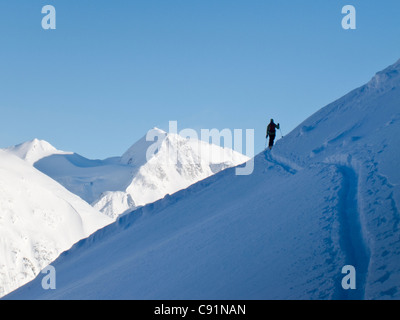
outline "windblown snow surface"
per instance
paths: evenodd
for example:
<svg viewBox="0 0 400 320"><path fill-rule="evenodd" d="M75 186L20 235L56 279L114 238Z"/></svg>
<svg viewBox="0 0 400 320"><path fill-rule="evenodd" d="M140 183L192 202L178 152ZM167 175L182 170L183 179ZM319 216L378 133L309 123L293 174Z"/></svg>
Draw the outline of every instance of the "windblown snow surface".
<svg viewBox="0 0 400 320"><path fill-rule="evenodd" d="M254 172L247 176L236 176L234 168L227 169L186 189L120 217L117 221L78 243L52 263L57 272L57 290L42 290L41 276L5 298L12 299L396 299L400 298L400 186L399 160L400 156L400 61L374 76L370 82L320 110L277 143L273 150L260 153L254 159ZM353 265L356 270L356 290L344 290L340 284L344 275L341 271L344 265Z"/></svg>

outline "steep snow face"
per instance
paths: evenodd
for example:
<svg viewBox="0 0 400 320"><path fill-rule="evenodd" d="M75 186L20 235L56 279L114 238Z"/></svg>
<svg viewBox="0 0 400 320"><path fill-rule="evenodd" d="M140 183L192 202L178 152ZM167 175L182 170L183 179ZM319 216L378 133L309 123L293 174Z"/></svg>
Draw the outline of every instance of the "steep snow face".
<svg viewBox="0 0 400 320"><path fill-rule="evenodd" d="M149 133L144 136L138 141L134 144L122 155L120 159L121 163L130 165L134 167L139 167L145 164L148 160L146 156L147 152L152 145L155 145L156 147L160 146L167 136L166 132L158 128L154 128L149 131Z"/></svg>
<svg viewBox="0 0 400 320"><path fill-rule="evenodd" d="M43 140L39 140L35 138L35 139L6 149L8 152L13 154L26 161L31 164L33 164L39 160L45 157L55 154L68 154L70 153L58 150L49 143Z"/></svg>
<svg viewBox="0 0 400 320"><path fill-rule="evenodd" d="M135 208L135 203L131 195L125 192L119 191L108 191L103 193L100 199L95 202L93 206L100 211L110 217L114 219L121 213L127 210L127 208Z"/></svg>
<svg viewBox="0 0 400 320"><path fill-rule="evenodd" d="M77 241L88 236L98 229L110 223L110 219L93 208L81 199L68 191L56 182L13 154L15 149L10 152L0 149L0 297L34 278L39 272L62 252L68 249ZM29 151L26 154L28 162L33 162L36 156L55 151L51 148L21 148L19 150ZM35 154L28 150L41 151ZM43 141L40 145L48 147Z"/></svg>
<svg viewBox="0 0 400 320"><path fill-rule="evenodd" d="M249 158L230 149L224 148L197 140L184 138L176 134L168 134L160 129L154 128L145 136L128 149L122 156L103 160L89 160L77 154L58 154L43 158L35 163L35 167L51 177L92 205L97 209L113 218L126 211L163 198L167 194L171 194L226 168L240 164L248 160Z"/></svg>
<svg viewBox="0 0 400 320"><path fill-rule="evenodd" d="M233 168L218 173L172 195L122 216L114 223L82 241L52 263L57 271L57 290L42 290L40 277L8 296L11 299L95 299L400 299L400 175L399 171L400 147L398 140L400 133L400 62L378 73L368 84L353 91L319 111L278 142L272 151L265 151L255 157L253 175L237 177ZM346 265L353 265L356 271L356 290L344 290L342 286L342 268Z"/></svg>
<svg viewBox="0 0 400 320"><path fill-rule="evenodd" d="M153 202L162 198L167 194L171 194L179 190L186 188L195 182L208 177L226 168L238 165L246 162L249 158L228 148L224 148L198 140L184 138L176 134L168 134L160 143L156 153L146 162L140 167L126 191L132 198L137 206L141 206Z"/></svg>

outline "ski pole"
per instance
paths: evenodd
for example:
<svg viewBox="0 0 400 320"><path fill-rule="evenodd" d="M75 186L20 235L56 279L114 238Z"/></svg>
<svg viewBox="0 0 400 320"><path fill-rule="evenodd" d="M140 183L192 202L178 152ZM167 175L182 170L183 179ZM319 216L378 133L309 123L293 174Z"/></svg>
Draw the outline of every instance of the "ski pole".
<svg viewBox="0 0 400 320"><path fill-rule="evenodd" d="M284 137L280 128L279 128L281 136L282 139Z"/></svg>

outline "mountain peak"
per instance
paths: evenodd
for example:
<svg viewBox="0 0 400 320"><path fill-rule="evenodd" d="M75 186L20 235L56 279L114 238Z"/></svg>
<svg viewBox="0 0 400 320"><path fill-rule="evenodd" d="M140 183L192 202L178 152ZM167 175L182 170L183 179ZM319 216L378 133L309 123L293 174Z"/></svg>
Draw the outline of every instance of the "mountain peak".
<svg viewBox="0 0 400 320"><path fill-rule="evenodd" d="M7 151L32 164L45 157L53 154L66 153L65 151L58 150L47 141L35 138L33 139L6 149Z"/></svg>
<svg viewBox="0 0 400 320"><path fill-rule="evenodd" d="M133 166L138 167L142 165L147 162L146 156L146 152L151 145L155 143L156 140L155 137L164 140L168 133L158 128L154 127L154 128L150 130L140 139L131 146L121 157L121 163L126 164Z"/></svg>

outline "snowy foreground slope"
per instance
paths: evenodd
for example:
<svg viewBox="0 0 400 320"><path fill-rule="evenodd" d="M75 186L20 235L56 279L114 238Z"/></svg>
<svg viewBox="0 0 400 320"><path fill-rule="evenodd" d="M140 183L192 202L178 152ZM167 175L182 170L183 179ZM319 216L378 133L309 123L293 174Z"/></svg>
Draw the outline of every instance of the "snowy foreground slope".
<svg viewBox="0 0 400 320"><path fill-rule="evenodd" d="M400 173L398 169L400 156L400 61L378 74L366 85L355 90L316 113L277 143L273 150L260 153L254 158L254 173L248 176L236 176L234 168L227 169L186 189L120 217L117 221L78 243L52 263L57 272L57 288L53 290L42 290L41 276L6 297L10 299L400 299L400 188ZM357 269L356 290L343 290L341 267L351 264Z"/></svg>
<svg viewBox="0 0 400 320"><path fill-rule="evenodd" d="M190 140L173 133L167 133L159 129L155 128L149 131L149 142L145 136L133 145L120 157L116 157L103 160L89 160L77 154L55 154L41 159L34 164L36 168L54 179L102 212L115 219L120 214L128 210L153 202L162 198L167 194L171 194L226 168L241 164L250 159L249 158L228 148L223 148L198 140ZM147 159L146 154L149 149L154 151Z"/></svg>
<svg viewBox="0 0 400 320"><path fill-rule="evenodd" d="M58 151L49 147L47 143L38 140L34 140L13 150L0 150L0 296L12 291L31 280L46 266L56 258L62 252L70 248L73 244L97 230L112 222L112 220L93 208L77 196L71 193L52 179L37 170L30 164L30 160ZM14 154L16 152L27 161L22 160ZM34 153L25 153L24 151L33 149Z"/></svg>

